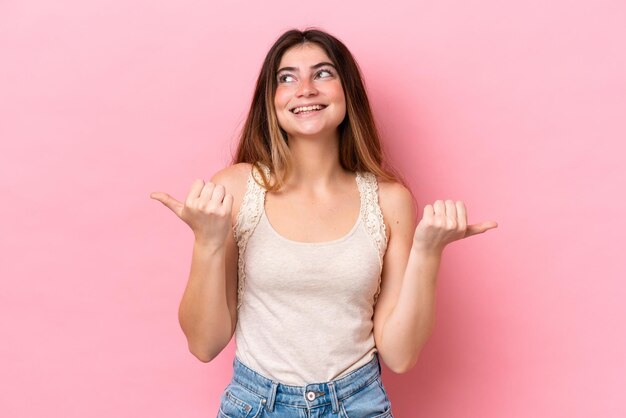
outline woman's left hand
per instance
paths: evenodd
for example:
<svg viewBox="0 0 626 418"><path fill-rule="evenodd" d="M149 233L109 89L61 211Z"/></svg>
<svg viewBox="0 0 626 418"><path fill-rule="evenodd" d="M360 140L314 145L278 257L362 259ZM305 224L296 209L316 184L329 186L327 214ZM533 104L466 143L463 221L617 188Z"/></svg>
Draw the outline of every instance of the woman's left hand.
<svg viewBox="0 0 626 418"><path fill-rule="evenodd" d="M477 224L467 225L467 214L463 201L458 201L446 200L445 202L441 200L437 200L433 205L425 205L423 212L423 216L416 228L414 236L413 245L421 250L438 253L441 254L446 245L454 241L459 240L474 235L483 233L498 226L495 221L488 221Z"/></svg>

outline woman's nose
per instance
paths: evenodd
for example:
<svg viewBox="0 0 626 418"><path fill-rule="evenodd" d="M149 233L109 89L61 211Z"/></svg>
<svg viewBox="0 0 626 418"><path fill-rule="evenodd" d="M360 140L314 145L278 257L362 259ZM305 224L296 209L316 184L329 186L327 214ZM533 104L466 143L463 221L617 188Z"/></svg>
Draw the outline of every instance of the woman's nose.
<svg viewBox="0 0 626 418"><path fill-rule="evenodd" d="M303 78L298 87L298 89L296 93L298 96L310 96L316 94L317 92L314 85L312 81L306 78Z"/></svg>

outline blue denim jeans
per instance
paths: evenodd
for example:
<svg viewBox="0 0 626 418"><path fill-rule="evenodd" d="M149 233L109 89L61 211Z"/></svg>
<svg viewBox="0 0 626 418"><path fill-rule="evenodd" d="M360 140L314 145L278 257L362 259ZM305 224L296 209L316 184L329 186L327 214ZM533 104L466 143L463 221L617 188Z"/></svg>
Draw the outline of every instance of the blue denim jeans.
<svg viewBox="0 0 626 418"><path fill-rule="evenodd" d="M333 381L309 384L302 386L285 385L272 380L247 367L236 356L233 362L233 377L221 396L217 418L320 418L324 417L343 418L393 418L391 404L381 379L381 369L377 352L371 361L341 378Z"/></svg>

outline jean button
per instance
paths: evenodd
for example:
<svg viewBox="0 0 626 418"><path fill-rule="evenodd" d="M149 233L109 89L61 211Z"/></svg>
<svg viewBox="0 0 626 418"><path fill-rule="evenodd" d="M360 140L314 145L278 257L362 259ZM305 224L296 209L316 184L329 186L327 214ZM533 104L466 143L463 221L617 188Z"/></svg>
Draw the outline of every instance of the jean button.
<svg viewBox="0 0 626 418"><path fill-rule="evenodd" d="M316 397L315 393L312 391L310 391L306 393L306 399L310 401L313 401Z"/></svg>

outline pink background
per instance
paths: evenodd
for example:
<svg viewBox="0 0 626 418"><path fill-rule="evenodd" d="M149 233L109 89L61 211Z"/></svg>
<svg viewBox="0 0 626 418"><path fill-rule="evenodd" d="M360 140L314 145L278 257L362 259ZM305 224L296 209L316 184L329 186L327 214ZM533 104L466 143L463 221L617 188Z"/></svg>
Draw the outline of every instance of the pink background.
<svg viewBox="0 0 626 418"><path fill-rule="evenodd" d="M210 364L202 364L189 353L177 320L178 304L187 279L192 246L191 230L148 194L161 190L183 200L194 178L207 179L230 160L264 54L279 34L290 28L317 25L344 40L361 65L378 122L392 158L409 180L421 208L439 198L464 200L471 223L496 219L500 228L450 245L445 254L439 278L436 327L414 370L400 376L383 367L383 376L397 417L625 417L623 397L626 385L625 266L623 254L626 115L626 7L622 1L476 1L336 2L149 1L7 0L0 2L0 280L0 415L4 417L215 417L220 394L231 377L234 341Z"/></svg>

